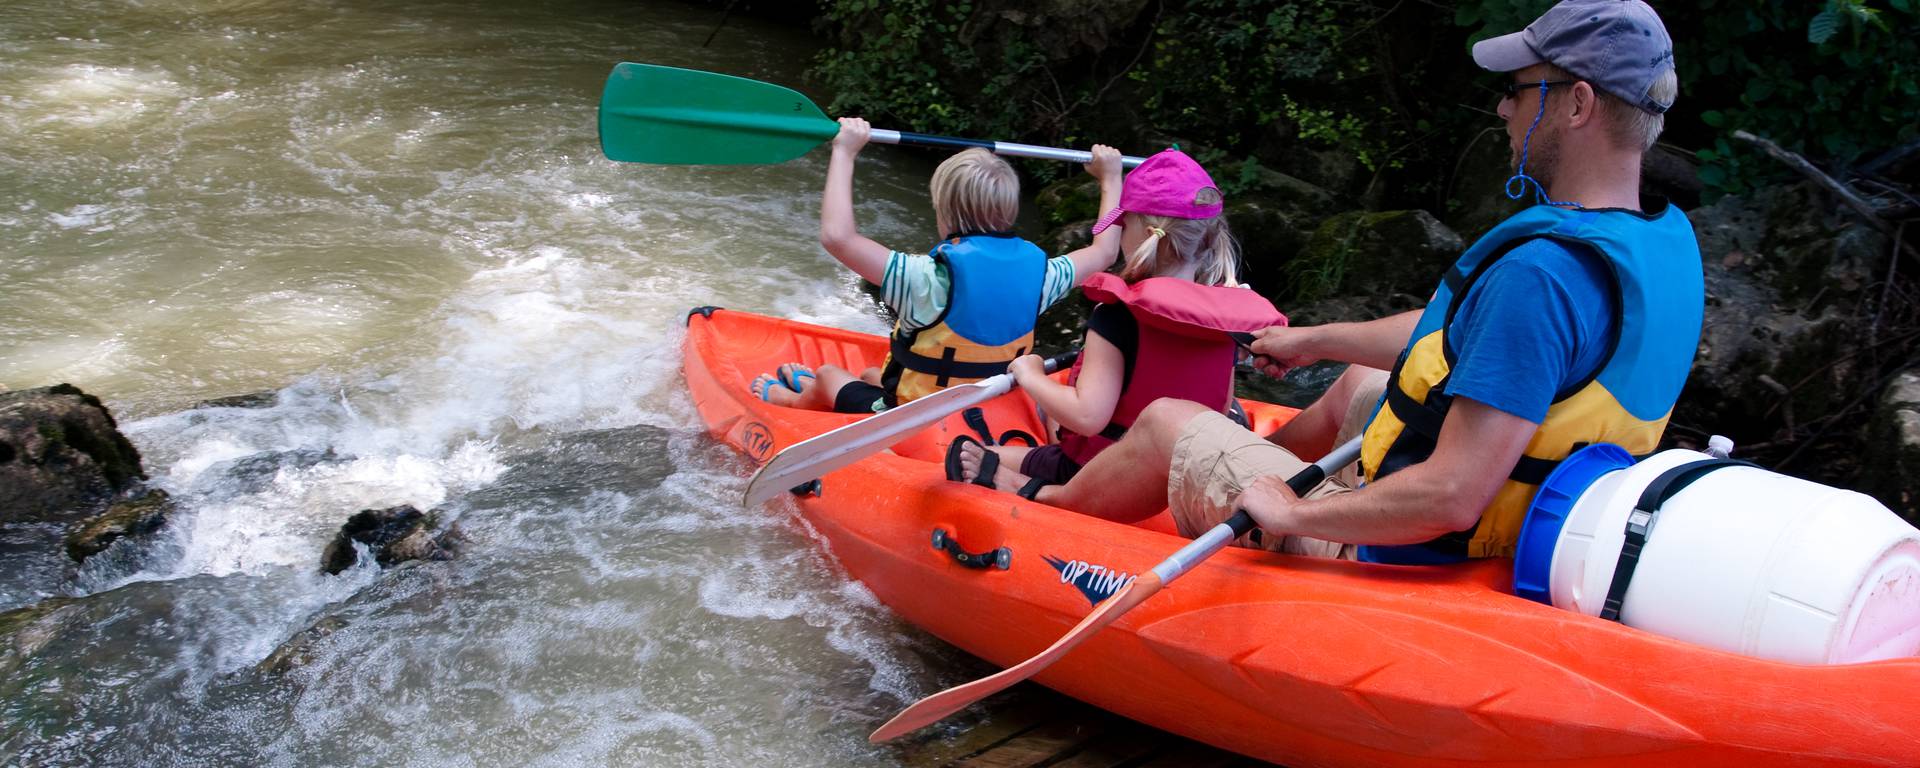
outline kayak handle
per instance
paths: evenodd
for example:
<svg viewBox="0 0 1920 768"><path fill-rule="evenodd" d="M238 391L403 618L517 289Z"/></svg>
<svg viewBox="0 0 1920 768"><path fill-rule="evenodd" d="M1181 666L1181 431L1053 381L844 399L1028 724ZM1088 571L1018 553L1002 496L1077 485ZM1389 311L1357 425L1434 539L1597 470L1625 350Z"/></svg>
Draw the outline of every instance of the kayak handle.
<svg viewBox="0 0 1920 768"><path fill-rule="evenodd" d="M980 570L991 568L1002 570L1009 570L1011 562L1011 549L1004 547L977 553L967 552L946 530L937 528L932 531L931 540L933 548L951 555L955 561L966 568Z"/></svg>

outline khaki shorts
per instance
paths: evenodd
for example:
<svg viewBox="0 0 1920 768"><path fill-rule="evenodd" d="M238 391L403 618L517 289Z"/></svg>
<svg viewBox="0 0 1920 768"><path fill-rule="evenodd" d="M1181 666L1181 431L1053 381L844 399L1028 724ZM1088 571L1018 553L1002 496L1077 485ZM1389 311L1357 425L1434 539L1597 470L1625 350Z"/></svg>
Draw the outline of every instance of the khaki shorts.
<svg viewBox="0 0 1920 768"><path fill-rule="evenodd" d="M1168 502L1180 534L1193 539L1232 516L1238 496L1257 478L1268 476L1291 477L1311 464L1231 421L1221 414L1208 412L1192 419L1174 444L1168 482ZM1307 556L1352 559L1353 546L1306 537L1262 535L1259 547L1274 551ZM1320 498L1353 490L1336 477L1323 482L1307 493L1306 498ZM1235 545L1254 547L1244 536Z"/></svg>
<svg viewBox="0 0 1920 768"><path fill-rule="evenodd" d="M1229 518L1242 491L1261 476L1290 478L1311 464L1217 413L1205 413L1189 421L1173 446L1168 485L1169 504L1180 534L1194 538ZM1235 544L1292 554L1353 560L1356 546L1301 536L1262 536L1260 545L1253 545L1245 536ZM1338 443L1359 433L1386 386L1386 374L1377 371L1357 386L1339 429ZM1304 497L1311 499L1352 492L1359 485L1355 470L1350 466L1309 491Z"/></svg>

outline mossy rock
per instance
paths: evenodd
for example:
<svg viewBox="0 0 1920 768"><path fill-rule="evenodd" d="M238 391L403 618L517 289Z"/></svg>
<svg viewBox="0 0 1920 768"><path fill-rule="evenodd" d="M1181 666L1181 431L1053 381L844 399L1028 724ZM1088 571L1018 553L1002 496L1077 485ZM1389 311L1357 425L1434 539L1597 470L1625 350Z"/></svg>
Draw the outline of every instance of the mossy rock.
<svg viewBox="0 0 1920 768"><path fill-rule="evenodd" d="M1089 219L1069 223L1051 230L1035 242L1050 255L1063 255L1088 245L1092 242L1090 229L1095 220Z"/></svg>
<svg viewBox="0 0 1920 768"><path fill-rule="evenodd" d="M50 598L36 604L0 613L0 678L12 678L26 661L66 634L71 629L86 621L90 614L86 607L75 598Z"/></svg>
<svg viewBox="0 0 1920 768"><path fill-rule="evenodd" d="M146 478L137 449L118 431L116 422L100 400L68 384L0 393L0 522L15 520L45 520L69 518L92 510Z"/></svg>
<svg viewBox="0 0 1920 768"><path fill-rule="evenodd" d="M1871 494L1911 523L1920 525L1920 369L1909 369L1896 375L1881 396L1879 405L1864 434L1863 463L1857 485L1861 491Z"/></svg>
<svg viewBox="0 0 1920 768"><path fill-rule="evenodd" d="M1058 228L1075 222L1096 220L1099 215L1100 192L1098 181L1085 176L1080 176L1054 182L1043 187L1035 196L1035 205L1047 227Z"/></svg>
<svg viewBox="0 0 1920 768"><path fill-rule="evenodd" d="M308 627L288 639L254 667L261 673L277 676L310 664L316 656L319 644L329 636L349 625L347 620L334 616L323 616Z"/></svg>
<svg viewBox="0 0 1920 768"><path fill-rule="evenodd" d="M1512 157L1504 134L1499 128L1489 128L1479 133L1469 142L1455 166L1455 170L1448 182L1443 220L1466 240L1475 240L1512 215L1526 208L1531 201L1523 202L1506 196L1506 183L1512 175Z"/></svg>
<svg viewBox="0 0 1920 768"><path fill-rule="evenodd" d="M1277 199L1263 195L1246 195L1227 202L1225 210L1231 232L1239 246L1243 268L1240 280L1267 294L1289 293L1289 266L1305 249L1319 217Z"/></svg>
<svg viewBox="0 0 1920 768"><path fill-rule="evenodd" d="M1879 298L1868 290L1879 278L1889 243L1866 228L1837 217L1810 186L1780 184L1742 197L1725 197L1712 206L1689 212L1702 252L1706 292L1702 338L1690 379L1676 410L1675 422L1734 437L1737 443L1774 442L1788 437L1789 416L1797 428L1832 416L1855 400L1878 372L1864 368L1869 357L1845 354L1868 336L1869 313L1859 312L1860 302ZM1762 375L1790 391L1787 397L1761 380Z"/></svg>
<svg viewBox="0 0 1920 768"><path fill-rule="evenodd" d="M1430 295L1444 270L1461 255L1466 245L1460 237L1424 210L1376 212L1358 211L1331 216L1314 231L1301 255L1287 265L1288 287L1278 295L1289 301L1311 301L1339 296L1394 294Z"/></svg>
<svg viewBox="0 0 1920 768"><path fill-rule="evenodd" d="M338 574L359 562L355 542L366 545L382 568L412 560L450 560L456 555L459 545L465 539L454 529L439 530L442 517L438 510L423 513L408 504L384 509L363 510L350 517L323 553L321 568L326 574Z"/></svg>
<svg viewBox="0 0 1920 768"><path fill-rule="evenodd" d="M1345 207L1340 197L1334 192L1305 180L1270 168L1256 165L1252 167L1250 175L1242 181L1243 191L1227 200L1230 207L1237 199L1258 200L1267 206L1277 208L1307 219L1319 219L1332 215ZM1227 180L1216 174L1215 180L1226 185ZM1221 172L1233 172L1230 166Z"/></svg>
<svg viewBox="0 0 1920 768"><path fill-rule="evenodd" d="M270 390L229 396L199 401L191 407L195 409L218 408L230 408L253 409L272 407L278 403L278 392Z"/></svg>
<svg viewBox="0 0 1920 768"><path fill-rule="evenodd" d="M172 509L171 500L166 492L154 488L138 498L116 502L104 512L88 521L67 536L65 543L67 555L76 562L83 562L94 555L104 551L115 542L128 537L141 536L154 532L165 523Z"/></svg>

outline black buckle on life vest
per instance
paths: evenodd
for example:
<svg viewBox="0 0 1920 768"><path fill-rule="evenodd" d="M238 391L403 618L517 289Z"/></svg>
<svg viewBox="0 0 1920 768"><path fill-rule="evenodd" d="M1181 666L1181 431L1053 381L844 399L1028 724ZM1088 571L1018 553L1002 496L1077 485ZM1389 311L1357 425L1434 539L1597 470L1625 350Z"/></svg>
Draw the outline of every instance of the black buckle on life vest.
<svg viewBox="0 0 1920 768"><path fill-rule="evenodd" d="M938 359L918 354L911 349L912 341L895 335L890 342L891 362L905 369L936 377L936 386L945 387L953 379L983 379L1008 372L1008 366L1013 360L979 362L966 362L953 360L958 350L949 346L943 349L943 357ZM1026 353L1022 348L1015 357Z"/></svg>
<svg viewBox="0 0 1920 768"><path fill-rule="evenodd" d="M1620 620L1624 597L1644 548L1657 521L1659 512L1665 502L1689 485L1713 471L1736 466L1757 467L1749 462L1731 459L1704 459L1673 467L1660 474L1644 489L1626 523L1625 538L1599 618L1616 622Z"/></svg>

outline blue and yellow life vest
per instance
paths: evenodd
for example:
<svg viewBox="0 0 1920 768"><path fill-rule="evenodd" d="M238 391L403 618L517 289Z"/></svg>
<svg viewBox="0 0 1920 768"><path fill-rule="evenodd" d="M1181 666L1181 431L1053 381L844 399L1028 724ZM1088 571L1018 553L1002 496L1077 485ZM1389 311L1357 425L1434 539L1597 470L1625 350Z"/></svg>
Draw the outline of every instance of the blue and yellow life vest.
<svg viewBox="0 0 1920 768"><path fill-rule="evenodd" d="M1042 305L1047 256L1038 246L1005 232L955 236L935 247L929 255L947 268L950 279L945 311L931 324L918 330L903 330L898 322L891 336L890 351L881 381L900 404L950 387L1006 373L1009 362L1032 350L1034 330Z"/></svg>
<svg viewBox="0 0 1920 768"><path fill-rule="evenodd" d="M1479 240L1448 270L1395 366L1384 400L1366 429L1361 458L1364 477L1370 482L1430 457L1452 398L1442 391L1456 357L1444 334L1474 282L1501 257L1531 240L1545 238L1603 255L1612 272L1618 316L1610 352L1594 375L1560 390L1515 468L1473 528L1412 547L1438 556L1511 557L1527 510L1537 487L1558 463L1578 447L1599 442L1618 444L1637 456L1655 451L1691 367L1700 334L1704 303L1701 257L1691 224L1677 208L1663 205L1651 215L1621 210L1569 210L1543 205L1515 214Z"/></svg>

